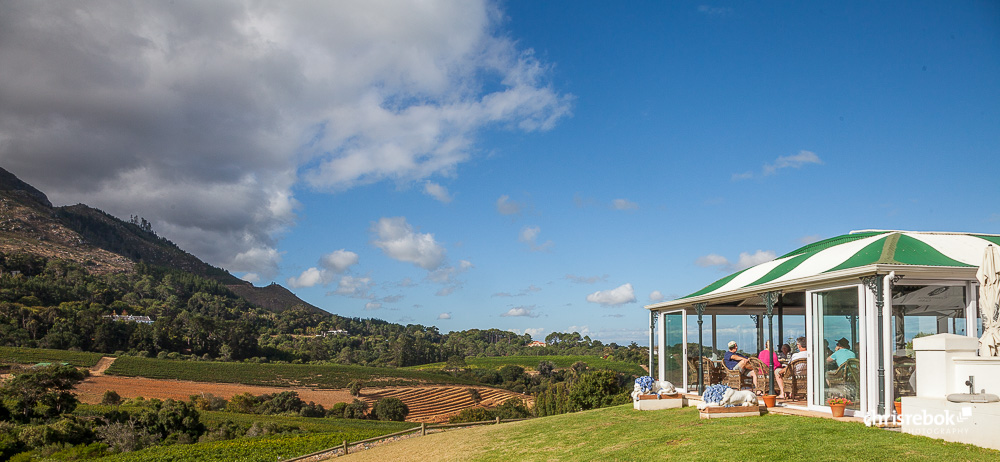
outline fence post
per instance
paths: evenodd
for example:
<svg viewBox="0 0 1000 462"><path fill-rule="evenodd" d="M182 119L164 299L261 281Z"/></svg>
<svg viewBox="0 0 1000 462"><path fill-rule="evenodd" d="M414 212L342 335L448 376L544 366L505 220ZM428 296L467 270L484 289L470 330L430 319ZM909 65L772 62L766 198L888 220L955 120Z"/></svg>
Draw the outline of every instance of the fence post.
<svg viewBox="0 0 1000 462"><path fill-rule="evenodd" d="M343 451L344 455L347 455L348 453L348 448L347 441L345 440L343 440Z"/></svg>
<svg viewBox="0 0 1000 462"><path fill-rule="evenodd" d="M501 420L499 416L497 416L496 419L496 424L500 424L500 420Z"/></svg>
<svg viewBox="0 0 1000 462"><path fill-rule="evenodd" d="M425 422L421 422L421 436L425 436L426 434L426 424Z"/></svg>

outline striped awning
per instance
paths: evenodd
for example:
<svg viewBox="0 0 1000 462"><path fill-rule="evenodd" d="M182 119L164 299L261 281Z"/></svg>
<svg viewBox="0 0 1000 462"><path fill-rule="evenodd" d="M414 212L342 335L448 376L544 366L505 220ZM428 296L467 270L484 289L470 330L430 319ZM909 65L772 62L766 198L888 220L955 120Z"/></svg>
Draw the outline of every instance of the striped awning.
<svg viewBox="0 0 1000 462"><path fill-rule="evenodd" d="M746 269L723 278L692 294L677 300L721 294L760 285L795 281L837 271L874 265L895 265L933 267L978 267L982 261L985 247L990 244L1000 245L1000 236L979 234L894 231L861 231L828 239L804 246L775 259Z"/></svg>

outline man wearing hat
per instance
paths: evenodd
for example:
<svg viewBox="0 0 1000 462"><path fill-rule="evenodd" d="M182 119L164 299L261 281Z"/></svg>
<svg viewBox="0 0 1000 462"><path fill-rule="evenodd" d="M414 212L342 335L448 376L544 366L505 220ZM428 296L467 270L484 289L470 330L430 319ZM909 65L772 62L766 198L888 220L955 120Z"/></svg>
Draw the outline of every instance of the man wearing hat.
<svg viewBox="0 0 1000 462"><path fill-rule="evenodd" d="M725 365L728 369L738 371L747 370L749 375L753 379L753 383L757 383L756 373L753 367L748 364L748 358L742 356L736 353L738 347L736 341L730 341L728 344L728 350L724 355L723 360Z"/></svg>
<svg viewBox="0 0 1000 462"><path fill-rule="evenodd" d="M850 347L849 341L845 338L842 338L836 342L835 351L827 358L827 362L835 361L838 368L845 362L850 359L856 358L856 355L849 349Z"/></svg>

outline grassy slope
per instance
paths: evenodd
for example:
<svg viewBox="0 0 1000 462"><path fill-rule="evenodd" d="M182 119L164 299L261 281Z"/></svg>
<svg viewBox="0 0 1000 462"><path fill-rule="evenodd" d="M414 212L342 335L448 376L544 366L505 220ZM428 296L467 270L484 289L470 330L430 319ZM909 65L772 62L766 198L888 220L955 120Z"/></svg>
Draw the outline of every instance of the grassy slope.
<svg viewBox="0 0 1000 462"><path fill-rule="evenodd" d="M97 364L97 363L103 355L100 353L78 352L63 350L38 349L14 347L0 347L0 363L34 364L44 362L57 363L66 362L73 366L90 368Z"/></svg>
<svg viewBox="0 0 1000 462"><path fill-rule="evenodd" d="M976 447L866 427L859 423L840 422L829 419L776 415L759 417L701 420L694 408L639 413L626 405L616 407L495 426L487 426L414 438L351 455L348 460L470 460L493 461L528 460L801 460L999 460L1000 452Z"/></svg>
<svg viewBox="0 0 1000 462"><path fill-rule="evenodd" d="M523 367L528 370L535 370L541 361L550 361L558 368L566 368L578 361L586 362L591 369L608 369L624 373L641 376L647 373L637 364L608 360L598 356L568 355L558 356L514 356L492 357L471 357L465 358L469 368L476 369L497 369L505 365L512 364ZM435 370L444 368L446 364L442 362L415 366L411 366L404 369L423 370Z"/></svg>
<svg viewBox="0 0 1000 462"><path fill-rule="evenodd" d="M363 380L365 386L383 386L416 385L424 383L449 384L475 384L470 381L441 374L404 369L338 365L232 363L208 361L180 361L133 357L121 357L105 372L110 375L186 380L204 382L236 383L248 385L277 386L303 386L323 388L345 388L353 379Z"/></svg>

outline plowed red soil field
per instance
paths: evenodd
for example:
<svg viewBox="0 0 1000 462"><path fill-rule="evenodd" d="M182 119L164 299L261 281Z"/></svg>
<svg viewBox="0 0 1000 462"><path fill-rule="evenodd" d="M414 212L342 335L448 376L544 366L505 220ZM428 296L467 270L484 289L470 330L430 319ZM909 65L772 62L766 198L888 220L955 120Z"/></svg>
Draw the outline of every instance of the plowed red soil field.
<svg viewBox="0 0 1000 462"><path fill-rule="evenodd" d="M105 390L114 390L123 398L143 397L150 398L188 400L191 395L210 394L227 399L237 394L248 392L255 395L293 391L298 392L301 399L314 402L328 408L338 402L349 402L354 399L346 389L324 389L250 386L237 384L197 382L100 375L89 377L75 388L81 402L92 404L99 403ZM411 409L407 421L426 422L443 422L463 409L476 406L469 394L467 388L477 388L482 398L481 406L494 407L511 397L521 398L530 406L533 402L530 396L494 388L459 386L428 386L414 387L363 388L361 398L371 404L379 398L393 396L401 399Z"/></svg>

